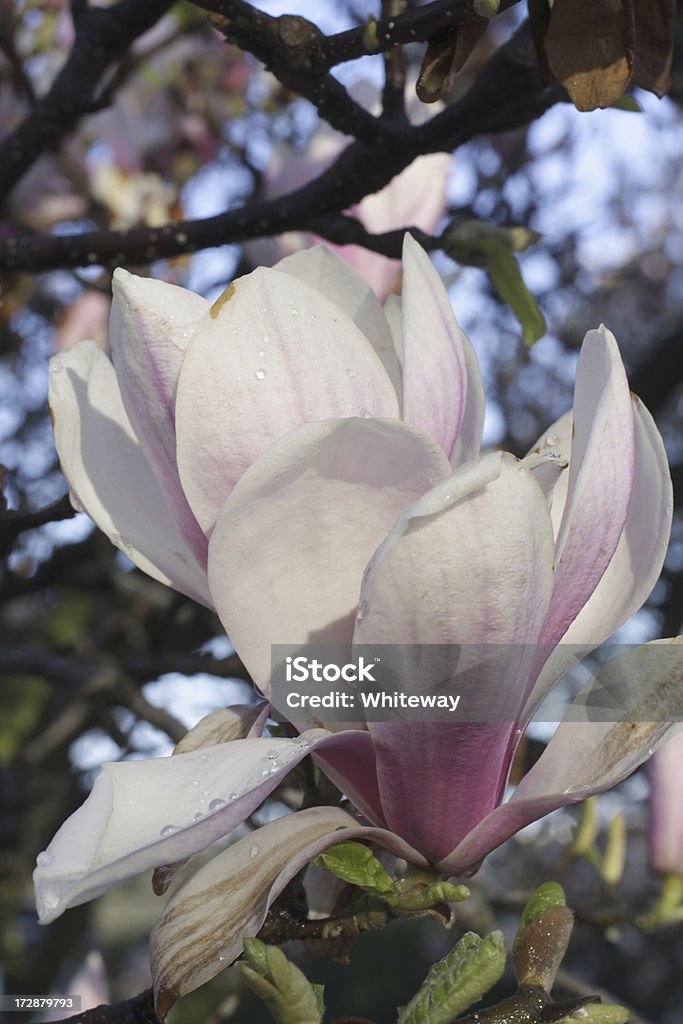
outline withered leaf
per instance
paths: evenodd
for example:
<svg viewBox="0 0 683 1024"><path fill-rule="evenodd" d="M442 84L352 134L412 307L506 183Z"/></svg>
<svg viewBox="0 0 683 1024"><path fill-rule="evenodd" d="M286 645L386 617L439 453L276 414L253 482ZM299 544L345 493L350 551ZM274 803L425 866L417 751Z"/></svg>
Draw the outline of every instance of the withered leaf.
<svg viewBox="0 0 683 1024"><path fill-rule="evenodd" d="M586 111L610 106L623 95L630 81L633 68L634 32L633 0L556 0L551 10L544 46L548 67L557 80L564 85L577 109Z"/></svg>

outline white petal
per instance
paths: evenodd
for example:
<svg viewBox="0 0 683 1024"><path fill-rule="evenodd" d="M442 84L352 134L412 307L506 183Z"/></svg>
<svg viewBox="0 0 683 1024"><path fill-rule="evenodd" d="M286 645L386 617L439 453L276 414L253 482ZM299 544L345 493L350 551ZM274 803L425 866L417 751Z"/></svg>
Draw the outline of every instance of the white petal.
<svg viewBox="0 0 683 1024"><path fill-rule="evenodd" d="M37 907L41 923L49 923L66 909L94 898L120 882L151 868L183 861L229 832L261 803L289 771L329 734L321 730L314 730L296 739L246 739L163 758L105 764L87 800L62 826L40 858L34 874Z"/></svg>
<svg viewBox="0 0 683 1024"><path fill-rule="evenodd" d="M274 443L247 471L224 506L211 538L209 562L210 587L223 625L258 686L267 690L270 675L270 644L350 643L363 570L402 510L450 470L446 457L436 444L401 421L348 419L306 424Z"/></svg>
<svg viewBox="0 0 683 1024"><path fill-rule="evenodd" d="M228 493L253 461L273 442L302 423L334 417L371 416L397 416L398 406L395 390L371 344L339 306L294 277L274 270L260 269L234 283L193 334L181 371L176 404L177 455L181 480L191 506L202 527L209 534Z"/></svg>
<svg viewBox="0 0 683 1024"><path fill-rule="evenodd" d="M53 418L56 445L62 467L78 507L87 512L103 532L141 569L154 578L210 606L205 575L180 535L169 513L164 495L136 437L123 407L114 368L95 342L84 342L51 360L49 400Z"/></svg>
<svg viewBox="0 0 683 1024"><path fill-rule="evenodd" d="M304 282L337 304L351 319L367 337L381 360L396 391L398 401L402 400L402 387L401 372L389 327L383 309L372 288L354 268L339 255L323 244L293 254L279 261L274 269L291 275Z"/></svg>
<svg viewBox="0 0 683 1024"><path fill-rule="evenodd" d="M175 402L177 383L186 347L194 327L208 311L208 301L190 291L161 281L137 277L119 268L114 274L109 339L123 403L139 442L156 474L184 537L199 557L206 558L206 540L190 510L181 486L176 465Z"/></svg>

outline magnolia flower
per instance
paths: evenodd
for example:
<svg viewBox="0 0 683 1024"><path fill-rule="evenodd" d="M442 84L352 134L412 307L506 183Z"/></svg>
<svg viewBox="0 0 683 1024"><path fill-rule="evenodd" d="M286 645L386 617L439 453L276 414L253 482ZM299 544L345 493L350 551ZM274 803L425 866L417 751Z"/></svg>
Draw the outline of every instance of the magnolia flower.
<svg viewBox="0 0 683 1024"><path fill-rule="evenodd" d="M642 713L612 722L564 722L508 802L501 803L514 750L535 708L582 650L599 645L644 602L659 574L669 535L673 495L662 440L648 412L630 392L615 340L606 328L588 332L579 357L573 409L555 422L523 462L502 451L479 455L483 414L482 386L473 350L455 322L443 284L418 244L405 237L403 297L382 309L368 285L329 249L310 249L233 282L214 305L173 286L117 272L110 335L113 363L88 342L53 359L51 399L58 451L75 500L140 568L214 607L263 696L270 691L270 643L489 645L485 667L471 659L459 685L463 706L507 698L506 721L369 723L366 728L308 730L292 740L261 736L269 708L223 710L197 725L169 758L105 765L88 799L41 854L35 876L39 916L45 922L140 871L181 863L240 824L309 752L357 807L360 818L338 808L311 808L272 822L218 854L176 889L152 937L158 1012L223 968L240 952L243 935L256 934L273 899L306 862L342 837L372 842L413 863L457 875L473 871L484 856L527 823L617 783L673 732L679 708L680 646L662 641L653 670L650 644L608 664L596 677L597 688L627 679ZM419 684L427 690L437 682L426 674ZM172 871L155 876L163 890Z"/></svg>

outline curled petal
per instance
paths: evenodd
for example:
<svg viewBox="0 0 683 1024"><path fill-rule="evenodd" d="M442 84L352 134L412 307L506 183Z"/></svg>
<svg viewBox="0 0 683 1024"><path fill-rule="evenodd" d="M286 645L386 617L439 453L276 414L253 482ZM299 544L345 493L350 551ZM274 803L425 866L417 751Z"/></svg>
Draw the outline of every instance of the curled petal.
<svg viewBox="0 0 683 1024"><path fill-rule="evenodd" d="M526 825L559 807L577 802L614 786L632 772L680 729L683 706L683 637L650 642L631 650L607 663L575 701L541 757L523 779L508 803L495 809L445 858L440 866L445 871L460 874L474 867L490 852Z"/></svg>
<svg viewBox="0 0 683 1024"><path fill-rule="evenodd" d="M261 268L231 285L193 334L180 374L176 406L177 455L180 477L194 513L206 533L211 532L221 508L235 483L269 445L302 423L334 417L373 416L395 417L399 412L395 389L367 338L337 304L293 276Z"/></svg>
<svg viewBox="0 0 683 1024"><path fill-rule="evenodd" d="M114 368L108 358L94 342L85 342L51 359L49 400L52 413L57 451L77 507L87 512L101 530L141 569L154 578L207 605L211 605L204 573L184 541L169 513L165 496L133 430L123 405Z"/></svg>
<svg viewBox="0 0 683 1024"><path fill-rule="evenodd" d="M246 739L163 758L105 764L87 800L62 826L40 858L34 875L38 913L42 924L52 921L66 909L97 897L113 886L150 868L182 862L228 832L261 804L283 777L329 734L322 730L313 730L297 739Z"/></svg>
<svg viewBox="0 0 683 1024"><path fill-rule="evenodd" d="M625 523L615 552L596 588L573 622L569 626L561 642L553 651L535 685L524 716L527 721L548 692L582 654L606 640L643 605L659 577L668 545L673 507L672 484L663 441L649 412L638 398L632 394L635 457L632 492ZM553 493L553 504L557 496Z"/></svg>
<svg viewBox="0 0 683 1024"><path fill-rule="evenodd" d="M347 419L305 424L277 441L247 471L224 506L211 539L209 565L210 586L221 620L257 685L266 691L270 677L270 644L350 643L363 570L403 508L449 472L447 459L436 444L399 420Z"/></svg>
<svg viewBox="0 0 683 1024"><path fill-rule="evenodd" d="M135 276L119 268L114 274L109 339L123 403L137 437L159 481L184 538L200 560L206 560L206 539L192 514L181 486L176 465L175 402L177 383L185 351L192 331L208 310L208 302L195 293L165 282Z"/></svg>
<svg viewBox="0 0 683 1024"><path fill-rule="evenodd" d="M364 827L342 809L317 807L288 815L264 826L216 856L175 892L165 908L151 936L151 960L157 1014L162 1021L177 999L208 981L232 963L241 951L244 938L257 933L271 904L287 883L306 863L330 846L347 839L364 839L384 845L398 856L423 865L425 861L403 841L383 830Z"/></svg>
<svg viewBox="0 0 683 1024"><path fill-rule="evenodd" d="M631 398L623 366L614 337L605 327L595 331L588 331L578 361L574 408L574 428L566 503L556 543L557 562L555 591L542 636L542 642L553 644L560 640L593 593L613 557L624 528L632 495L635 458L634 425Z"/></svg>
<svg viewBox="0 0 683 1024"><path fill-rule="evenodd" d="M402 333L404 388L404 419L435 439L455 464L474 458L479 453L484 417L484 400L483 387L476 358L469 342L457 323L444 285L425 252L410 235L406 234L404 242L404 282L402 300Z"/></svg>

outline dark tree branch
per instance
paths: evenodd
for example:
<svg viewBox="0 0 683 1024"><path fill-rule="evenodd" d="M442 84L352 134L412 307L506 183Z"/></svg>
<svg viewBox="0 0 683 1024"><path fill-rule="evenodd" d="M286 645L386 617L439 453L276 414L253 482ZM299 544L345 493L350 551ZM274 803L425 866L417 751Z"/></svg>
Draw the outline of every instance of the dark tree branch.
<svg viewBox="0 0 683 1024"><path fill-rule="evenodd" d="M217 246L290 231L311 229L329 214L337 214L384 186L422 153L450 151L484 133L519 127L535 119L566 95L561 88L544 84L529 53L527 30L522 29L492 57L467 94L426 125L410 129L401 146L373 147L356 142L343 151L331 167L316 179L288 195L202 220L184 221L157 228L139 228L128 231L98 231L70 236L38 235L7 239L0 244L0 269L37 271L94 264L114 266L126 263L141 264Z"/></svg>
<svg viewBox="0 0 683 1024"><path fill-rule="evenodd" d="M22 532L42 526L49 522L62 521L74 517L76 512L69 502L68 495L64 495L48 506L32 512L18 511L0 511L0 560L5 558L10 553L15 542Z"/></svg>
<svg viewBox="0 0 683 1024"><path fill-rule="evenodd" d="M427 41L435 37L452 33L458 26L474 18L473 0L437 0L414 11L377 20L371 17L366 25L329 36L325 36L318 32L307 39L303 36L298 41L296 59L301 71L312 77L320 76L339 64L366 56L385 52L395 46ZM246 24L256 25L256 11L244 0L192 0L195 4L226 19L231 29L241 32ZM275 24L269 31L276 32L288 22L306 20L286 15L279 18L267 18ZM516 4L520 0L503 0L499 9L504 10ZM266 22L258 21L259 27L263 28ZM257 53L249 46L250 52Z"/></svg>
<svg viewBox="0 0 683 1024"><path fill-rule="evenodd" d="M325 37L313 23L300 16L287 15L276 18L254 8L243 0L223 0L219 3L201 3L204 8L216 11L213 21L228 41L253 54L287 88L312 102L320 114L331 126L361 142L372 145L399 144L409 129L404 123L375 117L353 99L344 87L323 67L315 68L315 56Z"/></svg>
<svg viewBox="0 0 683 1024"><path fill-rule="evenodd" d="M108 103L110 95L106 88L106 77L111 67L126 56L132 43L159 20L172 4L172 0L120 0L108 8L92 7L73 4L75 38L69 58L46 95L37 100L31 111L21 124L7 136L0 146L0 197L5 197L21 177L42 153L54 146L75 127L81 116L99 109L104 99Z"/></svg>
<svg viewBox="0 0 683 1024"><path fill-rule="evenodd" d="M154 1003L153 990L149 988L128 1000L117 1004L104 1005L82 1012L61 1020L58 1024L158 1024L158 1020L154 1011Z"/></svg>

